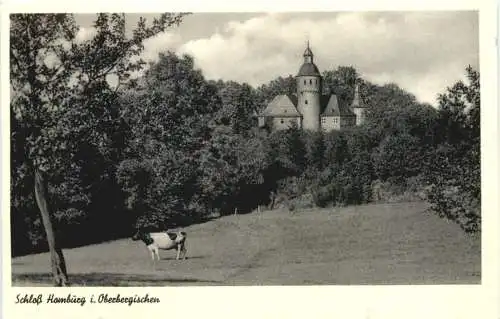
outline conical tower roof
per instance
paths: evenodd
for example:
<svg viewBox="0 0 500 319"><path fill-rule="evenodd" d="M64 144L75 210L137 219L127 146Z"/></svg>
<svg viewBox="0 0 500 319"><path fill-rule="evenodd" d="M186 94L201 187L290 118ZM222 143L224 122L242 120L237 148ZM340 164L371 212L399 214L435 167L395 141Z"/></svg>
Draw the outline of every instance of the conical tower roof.
<svg viewBox="0 0 500 319"><path fill-rule="evenodd" d="M312 58L313 56L312 50L311 50L309 45L309 41L307 41L307 46L305 50L303 55L304 57L309 56Z"/></svg>
<svg viewBox="0 0 500 319"><path fill-rule="evenodd" d="M307 45L303 55L304 59L304 63L303 64L300 68L297 76L321 76L319 70L316 65L315 65L313 60L314 56L312 50L311 50L309 45L309 41L308 40Z"/></svg>

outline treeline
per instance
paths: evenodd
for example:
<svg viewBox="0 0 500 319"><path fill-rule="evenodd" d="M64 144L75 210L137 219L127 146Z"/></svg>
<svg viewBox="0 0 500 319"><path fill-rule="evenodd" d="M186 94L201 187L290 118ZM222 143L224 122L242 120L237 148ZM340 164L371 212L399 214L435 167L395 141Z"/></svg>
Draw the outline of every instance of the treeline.
<svg viewBox="0 0 500 319"><path fill-rule="evenodd" d="M352 99L355 81L361 82L361 93L369 107L366 124L340 132L318 133L304 132L293 126L284 131L270 132L257 128L256 114L277 94L295 92L294 77L279 78L257 88L242 83L205 80L201 71L195 68L193 57L162 53L138 81L131 80L117 90L110 90L107 83L101 82L78 93L63 115L54 110L45 113L52 120L46 146L59 145L48 159L61 158L59 162L49 161L49 201L53 210L54 226L64 247L131 235L135 228L163 229L186 225L222 215L250 212L260 206L269 208L284 207L292 211L310 207L359 204L380 201L426 199L438 214L457 221L466 231L478 231L480 227L480 196L479 73L467 67L468 83L459 82L441 94L437 108L418 102L414 96L393 84L380 86L361 79L353 67L342 67L324 72L324 92L337 94L344 104ZM11 229L14 255L46 249L45 236L34 195L33 158L38 158L29 146L41 142L31 140L34 119L21 108L11 107ZM95 105L89 100L98 95Z"/></svg>

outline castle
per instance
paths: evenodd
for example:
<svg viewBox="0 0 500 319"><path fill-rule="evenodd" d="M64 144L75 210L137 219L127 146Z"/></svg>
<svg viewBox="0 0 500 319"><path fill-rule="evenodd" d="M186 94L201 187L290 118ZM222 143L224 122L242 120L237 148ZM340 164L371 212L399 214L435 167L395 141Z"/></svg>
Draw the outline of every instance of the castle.
<svg viewBox="0 0 500 319"><path fill-rule="evenodd" d="M304 61L296 77L297 89L297 94L277 95L258 116L259 127L267 127L272 130L288 129L294 123L300 128L313 131L325 131L338 130L362 124L365 118L366 106L362 101L359 95L359 87L356 85L354 97L351 105L342 105L335 94L327 95L322 94L322 77L318 69L313 60L314 56L309 46L307 42L307 47L303 55Z"/></svg>

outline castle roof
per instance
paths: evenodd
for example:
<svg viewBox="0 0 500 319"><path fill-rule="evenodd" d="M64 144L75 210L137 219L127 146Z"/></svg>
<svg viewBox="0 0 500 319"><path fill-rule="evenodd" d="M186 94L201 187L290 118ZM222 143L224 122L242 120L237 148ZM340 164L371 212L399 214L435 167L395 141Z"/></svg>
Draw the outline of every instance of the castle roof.
<svg viewBox="0 0 500 319"><path fill-rule="evenodd" d="M320 76L320 74L319 70L315 64L313 63L304 63L300 68L297 76Z"/></svg>
<svg viewBox="0 0 500 319"><path fill-rule="evenodd" d="M325 108L322 113L323 116L338 116L340 115L340 111L337 96L335 95L331 95L329 98Z"/></svg>
<svg viewBox="0 0 500 319"><path fill-rule="evenodd" d="M259 116L284 117L300 117L302 116L297 109L298 101L296 95L278 95L268 104L264 111L259 114ZM320 104L321 116L355 116L355 115L348 105L340 103L336 95L322 95L320 99Z"/></svg>
<svg viewBox="0 0 500 319"><path fill-rule="evenodd" d="M361 107L362 102L359 96L359 89L356 85L354 100L350 107L347 103L340 103L339 100L335 94L320 96L320 117L330 116L353 117L356 116L351 107ZM274 98L258 116L263 117L269 116L272 117L303 117L297 109L298 103L297 95L286 94L288 95L279 95ZM312 51L309 46L309 42L307 42L307 47L304 53L304 62L300 68L297 76L316 76L321 77L319 70L315 64L314 64Z"/></svg>
<svg viewBox="0 0 500 319"><path fill-rule="evenodd" d="M332 95L328 96L327 94L327 101L326 106L324 103L324 108L321 113L321 116L355 116L355 114L348 106L343 103L339 103L338 99L336 95Z"/></svg>
<svg viewBox="0 0 500 319"><path fill-rule="evenodd" d="M297 102L297 97L293 95L277 95L267 106L264 111L259 116L288 117L299 117L302 115L296 110Z"/></svg>
<svg viewBox="0 0 500 319"><path fill-rule="evenodd" d="M314 56L309 46L309 40L307 43L307 47L304 52L303 56L304 58L304 62L302 66L300 68L297 76L320 76L320 74L319 70L316 65L315 65L313 60Z"/></svg>

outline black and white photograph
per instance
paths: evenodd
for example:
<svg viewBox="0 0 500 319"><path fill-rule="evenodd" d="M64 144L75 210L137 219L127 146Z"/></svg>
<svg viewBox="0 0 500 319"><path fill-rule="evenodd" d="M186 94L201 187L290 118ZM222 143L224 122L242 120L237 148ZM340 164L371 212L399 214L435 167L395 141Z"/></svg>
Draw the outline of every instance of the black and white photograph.
<svg viewBox="0 0 500 319"><path fill-rule="evenodd" d="M10 251L2 252L10 270L3 283L24 292L16 301L30 303L29 289L45 288L67 299L62 303L82 302L66 288L153 287L332 287L481 286L484 282L484 213L483 108L495 108L482 102L480 43L480 15L478 10L304 11L287 12L285 6L280 12L126 12L10 13L8 17L9 135L2 140L9 144L9 171L2 176L9 181L10 212L3 212Z"/></svg>

